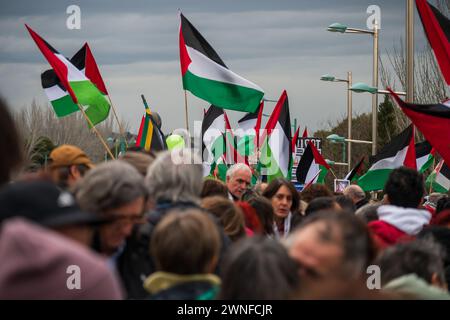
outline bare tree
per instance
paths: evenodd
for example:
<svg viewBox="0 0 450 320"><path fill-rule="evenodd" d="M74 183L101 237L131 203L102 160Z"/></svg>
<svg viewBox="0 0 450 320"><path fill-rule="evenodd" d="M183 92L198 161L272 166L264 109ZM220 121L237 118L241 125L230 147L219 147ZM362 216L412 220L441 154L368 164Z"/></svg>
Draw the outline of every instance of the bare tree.
<svg viewBox="0 0 450 320"><path fill-rule="evenodd" d="M57 118L51 107L38 105L34 100L30 107L23 109L15 114L15 118L20 132L25 141L25 153L28 159L32 159L34 155L32 153L35 145L41 137L48 137L55 145L68 144L76 145L82 149L96 162L101 161L105 156L105 149L93 131L89 129L86 121L82 114L78 112L62 118ZM97 129L101 134L105 140L109 137L117 135L113 133L113 118L111 114L106 120L96 126ZM126 130L129 124L121 124Z"/></svg>

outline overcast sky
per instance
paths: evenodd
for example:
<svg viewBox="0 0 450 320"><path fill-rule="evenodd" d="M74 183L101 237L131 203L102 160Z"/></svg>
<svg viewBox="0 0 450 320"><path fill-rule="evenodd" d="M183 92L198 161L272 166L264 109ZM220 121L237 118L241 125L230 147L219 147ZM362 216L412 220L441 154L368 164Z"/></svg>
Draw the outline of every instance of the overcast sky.
<svg viewBox="0 0 450 320"><path fill-rule="evenodd" d="M313 131L324 127L326 123L346 115L346 94L344 84L319 81L320 75L328 73L344 78L347 71L352 71L354 82L372 83L372 37L365 35L338 34L325 31L332 22L340 22L352 27L365 29L368 16L366 10L369 5L378 5L381 11L380 52L382 56L405 36L405 0L295 0L291 1L275 0L187 0L181 1L159 0L106 0L72 1L60 0L12 1L0 0L0 92L8 101L12 108L22 108L30 104L33 99L42 104L48 103L40 84L40 73L50 67L26 31L24 23L28 24L62 54L70 58L87 40L90 45L113 101L119 113L130 125L132 132L136 133L144 109L139 95L144 93L151 108L162 116L164 133L184 126L184 93L182 89L179 60L177 7L181 9L184 14L208 41L231 70L262 87L268 98L278 99L283 89L287 89L292 119L296 118L303 131L305 124ZM207 103L188 93L189 117L192 128L193 120L201 120L204 107L208 107ZM71 3L81 7L81 30L69 30L66 26L67 14L66 9ZM355 114L371 111L371 95L353 94L353 109ZM427 43L416 11L415 45L418 51ZM243 114L230 110L231 121L235 123ZM274 104L267 104L267 114L273 109Z"/></svg>

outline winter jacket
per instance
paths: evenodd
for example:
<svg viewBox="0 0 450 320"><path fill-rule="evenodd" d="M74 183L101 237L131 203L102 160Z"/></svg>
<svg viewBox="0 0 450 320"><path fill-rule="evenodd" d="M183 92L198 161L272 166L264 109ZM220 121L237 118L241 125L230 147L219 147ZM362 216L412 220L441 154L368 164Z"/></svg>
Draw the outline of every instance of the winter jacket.
<svg viewBox="0 0 450 320"><path fill-rule="evenodd" d="M388 246L393 245L403 240L413 239L423 228L424 226L429 224L431 218L431 214L428 211L411 208L406 208L389 205L383 205L378 208L377 213L379 220L370 222L367 226L371 232L378 247L382 249Z"/></svg>
<svg viewBox="0 0 450 320"><path fill-rule="evenodd" d="M211 300L215 298L220 288L220 278L212 274L181 275L159 271L152 274L145 282L144 287L150 294L147 298L154 300Z"/></svg>
<svg viewBox="0 0 450 320"><path fill-rule="evenodd" d="M417 276L416 274L408 274L392 280L381 289L388 291L392 291L404 294L411 295L412 298L417 298L423 300L450 300L450 296L448 292L441 289L437 287L433 286Z"/></svg>
<svg viewBox="0 0 450 320"><path fill-rule="evenodd" d="M144 288L144 282L146 278L156 271L156 268L152 257L150 254L150 241L155 227L168 212L174 209L182 210L192 208L204 210L196 204L192 202L161 202L156 205L154 210L148 214L147 223L136 228L128 240L124 251L118 260L117 268L127 294L127 299L144 299L148 296L148 292ZM221 249L218 266L214 272L219 275L219 269L224 253L231 243L230 239L225 235L222 228L215 217L211 215L212 219L217 222L219 232L221 236Z"/></svg>

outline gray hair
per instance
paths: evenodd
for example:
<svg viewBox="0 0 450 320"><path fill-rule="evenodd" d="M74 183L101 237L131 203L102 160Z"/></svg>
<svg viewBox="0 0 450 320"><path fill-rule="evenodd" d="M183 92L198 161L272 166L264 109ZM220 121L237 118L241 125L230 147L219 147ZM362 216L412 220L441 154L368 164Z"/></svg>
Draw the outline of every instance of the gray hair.
<svg viewBox="0 0 450 320"><path fill-rule="evenodd" d="M89 170L87 174L77 183L74 189L74 193L81 208L84 210L95 213L101 213L107 210L117 208L127 204L140 197L146 197L147 193L142 175L131 165L121 160L116 160L100 164L93 169Z"/></svg>
<svg viewBox="0 0 450 320"><path fill-rule="evenodd" d="M344 191L344 195L346 195L353 199L354 198L359 199L363 199L366 197L365 193L361 187L357 185L349 185Z"/></svg>
<svg viewBox="0 0 450 320"><path fill-rule="evenodd" d="M226 173L226 177L233 177L234 174L238 171L244 170L247 171L251 174L252 174L252 172L249 166L243 163L237 163L230 166Z"/></svg>
<svg viewBox="0 0 450 320"><path fill-rule="evenodd" d="M445 257L445 253L440 245L432 238L425 238L405 243L401 243L388 248L378 257L377 262L381 270L381 281L382 285L402 276L414 273L420 278L431 284L433 274L437 275L440 282L445 284L445 276L443 262Z"/></svg>
<svg viewBox="0 0 450 320"><path fill-rule="evenodd" d="M165 201L178 202L178 201L198 203L202 189L203 175L203 171L201 159L189 149L181 149L176 151L177 162L172 156L172 151L167 151L160 153L148 169L145 181L148 191L152 200L156 202Z"/></svg>

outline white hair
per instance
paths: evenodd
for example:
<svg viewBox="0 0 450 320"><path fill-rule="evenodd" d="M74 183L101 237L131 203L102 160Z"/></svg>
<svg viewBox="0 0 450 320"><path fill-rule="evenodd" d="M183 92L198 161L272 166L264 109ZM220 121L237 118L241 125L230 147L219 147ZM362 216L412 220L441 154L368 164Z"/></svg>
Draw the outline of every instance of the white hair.
<svg viewBox="0 0 450 320"><path fill-rule="evenodd" d="M149 197L156 202L161 201L168 201L175 202L179 201L192 202L198 202L202 188L203 176L203 168L201 164L201 159L189 149L181 149L177 154L177 161L173 161L171 151L166 151L158 154L154 162L149 166L145 180L146 185L149 192Z"/></svg>
<svg viewBox="0 0 450 320"><path fill-rule="evenodd" d="M244 170L251 174L252 174L252 172L249 166L243 163L237 163L229 167L226 173L226 177L230 177L230 178L238 171Z"/></svg>

